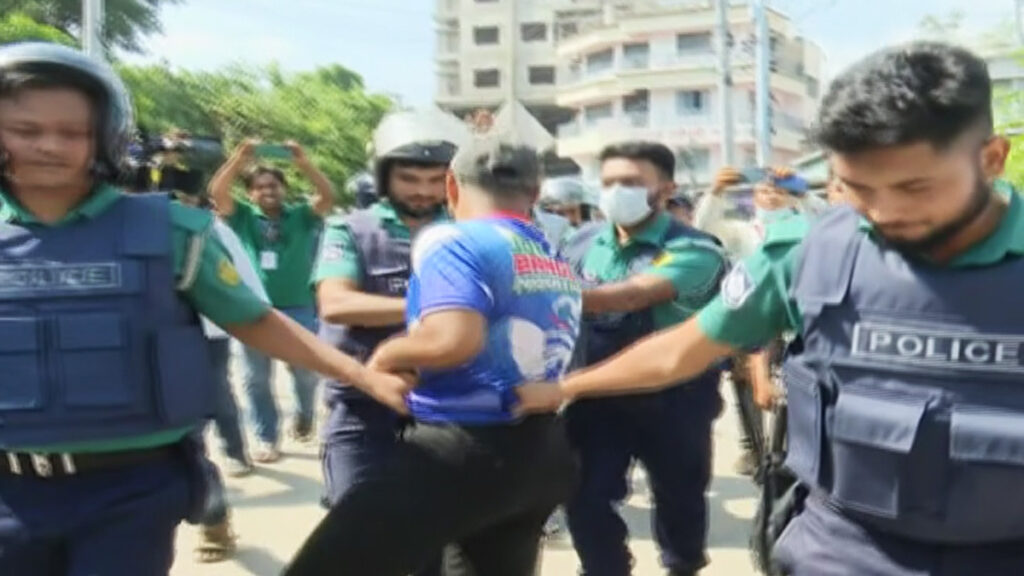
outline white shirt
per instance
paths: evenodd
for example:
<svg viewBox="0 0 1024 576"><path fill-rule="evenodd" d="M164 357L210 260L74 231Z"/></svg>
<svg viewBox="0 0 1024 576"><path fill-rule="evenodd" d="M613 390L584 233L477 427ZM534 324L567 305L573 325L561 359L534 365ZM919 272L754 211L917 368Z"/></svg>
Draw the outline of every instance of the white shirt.
<svg viewBox="0 0 1024 576"><path fill-rule="evenodd" d="M717 237L723 244L726 250L734 260L745 258L754 252L763 241L763 228L753 221L745 221L726 217L725 212L730 206L730 201L723 197L708 193L701 197L695 208L693 221L694 227Z"/></svg>
<svg viewBox="0 0 1024 576"><path fill-rule="evenodd" d="M213 224L213 231L223 246L236 269L242 282L259 298L263 301L269 303L269 298L261 281L239 238L220 218L215 218ZM201 317L204 333L209 340L225 339L230 336L206 317Z"/></svg>

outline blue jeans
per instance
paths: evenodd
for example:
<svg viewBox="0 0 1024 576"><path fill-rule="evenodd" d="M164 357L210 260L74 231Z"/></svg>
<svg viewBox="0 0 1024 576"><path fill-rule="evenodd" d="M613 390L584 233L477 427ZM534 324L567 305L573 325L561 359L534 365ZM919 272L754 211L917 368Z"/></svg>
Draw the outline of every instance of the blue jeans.
<svg viewBox="0 0 1024 576"><path fill-rule="evenodd" d="M279 417L272 391L272 359L256 349L243 347L243 386L249 401L250 415L256 436L262 441L275 445L279 437ZM289 365L297 410L294 416L297 426L311 429L313 422L316 386L319 380L318 374ZM314 309L310 308L285 308L280 311L311 331L316 332L317 321Z"/></svg>
<svg viewBox="0 0 1024 576"><path fill-rule="evenodd" d="M230 348L230 338L209 340L210 355L216 389L216 401L213 422L222 442L222 450L228 458L243 462L247 461L242 431L239 419L237 405L231 387L229 376Z"/></svg>

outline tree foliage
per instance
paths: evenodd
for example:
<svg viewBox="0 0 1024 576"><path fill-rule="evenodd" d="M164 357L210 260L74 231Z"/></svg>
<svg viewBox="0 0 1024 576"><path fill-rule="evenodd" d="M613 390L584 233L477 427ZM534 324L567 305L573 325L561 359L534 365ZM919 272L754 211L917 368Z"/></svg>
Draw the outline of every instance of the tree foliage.
<svg viewBox="0 0 1024 576"><path fill-rule="evenodd" d="M0 45L17 42L34 41L41 41L58 43L70 46L77 46L77 41L73 37L59 29L45 24L40 23L22 12L11 12L5 13L0 10L0 34Z"/></svg>
<svg viewBox="0 0 1024 576"><path fill-rule="evenodd" d="M150 132L159 133L174 128L185 130L196 136L213 136L221 139L229 148L245 138L254 137L271 143L294 139L302 144L311 158L335 184L340 195L346 180L366 166L366 144L375 126L393 104L387 97L366 93L359 75L339 65L332 65L301 73L287 74L274 65L263 67L231 67L215 72L192 72L153 65L144 67L120 66L119 71L133 95L140 125Z"/></svg>
<svg viewBox="0 0 1024 576"><path fill-rule="evenodd" d="M142 37L162 31L158 13L161 6L179 3L184 0L106 0L105 5L103 37L105 46L109 49L115 47L134 52L142 52ZM82 23L82 0L0 0L0 15L20 13L25 15L39 23L52 27L71 37L78 37Z"/></svg>

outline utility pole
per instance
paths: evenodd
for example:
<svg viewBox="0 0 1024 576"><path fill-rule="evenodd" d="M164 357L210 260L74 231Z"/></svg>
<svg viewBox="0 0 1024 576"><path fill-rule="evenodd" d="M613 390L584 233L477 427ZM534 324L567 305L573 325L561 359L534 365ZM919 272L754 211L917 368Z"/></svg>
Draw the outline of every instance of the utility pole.
<svg viewBox="0 0 1024 576"><path fill-rule="evenodd" d="M1015 19L1017 36L1019 44L1024 45L1024 0L1015 0Z"/></svg>
<svg viewBox="0 0 1024 576"><path fill-rule="evenodd" d="M755 100L756 112L757 162L760 167L768 167L771 162L771 103L770 98L771 58L770 39L765 0L752 0L751 7L756 39L756 91Z"/></svg>
<svg viewBox="0 0 1024 576"><path fill-rule="evenodd" d="M81 42L84 52L90 56L100 59L104 59L104 53L102 41L102 34L104 18L104 0L83 0L82 5L82 19L83 23L81 31Z"/></svg>
<svg viewBox="0 0 1024 576"><path fill-rule="evenodd" d="M730 58L731 46L729 25L728 20L729 0L715 0L717 23L716 31L719 66L718 89L721 129L721 153L722 161L725 166L735 166L734 149L733 96Z"/></svg>

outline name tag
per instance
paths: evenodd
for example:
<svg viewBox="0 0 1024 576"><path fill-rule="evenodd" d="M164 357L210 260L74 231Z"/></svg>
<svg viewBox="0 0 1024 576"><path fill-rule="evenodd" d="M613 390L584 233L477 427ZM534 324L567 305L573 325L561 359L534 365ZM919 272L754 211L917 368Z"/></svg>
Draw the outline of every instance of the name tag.
<svg viewBox="0 0 1024 576"><path fill-rule="evenodd" d="M122 284L121 266L117 263L95 263L69 264L44 264L0 265L0 293L11 293L31 291L65 292L88 290L120 288Z"/></svg>
<svg viewBox="0 0 1024 576"><path fill-rule="evenodd" d="M854 326L852 349L852 356L888 361L902 364L997 373L1024 373L1022 362L1022 348L1024 344L1024 336L967 332L948 326L938 325L934 328L898 326L864 322Z"/></svg>
<svg viewBox="0 0 1024 576"><path fill-rule="evenodd" d="M272 251L262 251L260 255L260 265L261 269L270 271L278 269L278 256L276 252Z"/></svg>

